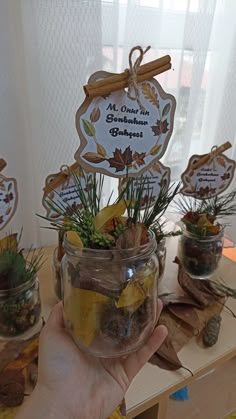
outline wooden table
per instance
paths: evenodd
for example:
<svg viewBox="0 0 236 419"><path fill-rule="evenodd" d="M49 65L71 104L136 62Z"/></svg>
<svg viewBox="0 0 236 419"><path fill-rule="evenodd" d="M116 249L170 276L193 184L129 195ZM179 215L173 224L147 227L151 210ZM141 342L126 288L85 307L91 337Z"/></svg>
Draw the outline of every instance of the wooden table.
<svg viewBox="0 0 236 419"><path fill-rule="evenodd" d="M200 376L227 361L236 355L236 320L228 311L222 310L222 325L218 343L211 348L206 349L198 346L194 337L179 353L179 357L184 365L194 373L193 378L189 373L182 369L175 372L166 371L150 364L146 364L136 377L127 393L126 399L128 414L128 419L134 418L138 415L139 419L165 419L169 396L175 391L188 384ZM52 286L52 258L53 246L45 250L48 259L39 273L41 288L41 295L43 303L43 314L46 319L52 307L56 302ZM176 279L177 275L177 266L171 262L176 254L177 238L169 240L168 244L167 261L166 271L161 286L175 292L178 287ZM220 269L220 273L228 285L236 288L236 264L223 257ZM229 299L226 304L236 313L236 300Z"/></svg>

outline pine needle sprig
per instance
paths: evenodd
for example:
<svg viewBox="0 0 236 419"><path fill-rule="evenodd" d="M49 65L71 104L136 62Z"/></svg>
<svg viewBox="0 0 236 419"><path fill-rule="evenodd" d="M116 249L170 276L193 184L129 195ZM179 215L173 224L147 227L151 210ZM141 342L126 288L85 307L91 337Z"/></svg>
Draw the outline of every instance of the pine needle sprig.
<svg viewBox="0 0 236 419"><path fill-rule="evenodd" d="M212 198L209 198L205 200L203 200L201 210L204 212L211 214L215 219L218 218L223 218L229 216L235 215L236 213L236 189L235 189L229 193L222 195L218 195Z"/></svg>

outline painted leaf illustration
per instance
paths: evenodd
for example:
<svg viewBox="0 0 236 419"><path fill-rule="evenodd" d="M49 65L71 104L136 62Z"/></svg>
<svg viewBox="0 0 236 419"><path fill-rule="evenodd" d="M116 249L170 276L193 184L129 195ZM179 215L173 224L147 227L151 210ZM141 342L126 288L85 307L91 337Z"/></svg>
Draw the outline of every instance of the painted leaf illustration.
<svg viewBox="0 0 236 419"><path fill-rule="evenodd" d="M162 111L162 117L166 116L169 112L170 111L170 107L171 107L170 103L167 103L164 107Z"/></svg>
<svg viewBox="0 0 236 419"><path fill-rule="evenodd" d="M5 191L6 189L5 185L0 183L0 190Z"/></svg>
<svg viewBox="0 0 236 419"><path fill-rule="evenodd" d="M105 158L107 153L106 152L105 148L100 144L97 144L97 153Z"/></svg>
<svg viewBox="0 0 236 419"><path fill-rule="evenodd" d="M108 159L107 159L110 165L110 167L112 167L116 169L116 172L122 171L128 166L132 163L133 159L132 156L132 152L130 148L130 146L128 146L123 153L121 149L116 148L114 152L113 153L113 157Z"/></svg>
<svg viewBox="0 0 236 419"><path fill-rule="evenodd" d="M226 163L224 158L219 156L216 158L217 163L221 166L224 167L226 167Z"/></svg>
<svg viewBox="0 0 236 419"><path fill-rule="evenodd" d="M12 209L12 207L8 207L5 213L5 215L9 215Z"/></svg>
<svg viewBox="0 0 236 419"><path fill-rule="evenodd" d="M92 152L88 152L82 156L84 159L92 163L96 163L94 164L100 163L106 160L102 155Z"/></svg>
<svg viewBox="0 0 236 419"><path fill-rule="evenodd" d="M229 172L231 169L232 171L232 165L230 165L227 170Z"/></svg>
<svg viewBox="0 0 236 419"><path fill-rule="evenodd" d="M89 136L93 137L95 135L96 131L93 125L90 121L83 119L82 118L82 122L85 133Z"/></svg>
<svg viewBox="0 0 236 419"><path fill-rule="evenodd" d="M192 307L180 304L170 304L168 307L168 311L173 315L194 329L197 329L199 326L199 319L196 310Z"/></svg>
<svg viewBox="0 0 236 419"><path fill-rule="evenodd" d="M110 298L102 294L98 293L94 291L86 290L78 288L72 288L69 296L65 300L64 308L65 314L66 319L73 325L73 331L74 335L78 337L81 341L86 346L90 345L94 338L96 334L97 322L104 309L105 305L109 302Z"/></svg>
<svg viewBox="0 0 236 419"><path fill-rule="evenodd" d="M156 125L155 125L151 127L154 133L154 136L158 136L162 134L163 133L165 134L169 130L168 125L167 119L163 120L165 121L159 120L157 120Z"/></svg>
<svg viewBox="0 0 236 419"><path fill-rule="evenodd" d="M153 146L150 151L150 153L152 156L157 155L161 147L162 147L161 144L156 144L158 145Z"/></svg>
<svg viewBox="0 0 236 419"><path fill-rule="evenodd" d="M8 188L8 193L12 188L12 183L9 183Z"/></svg>
<svg viewBox="0 0 236 419"><path fill-rule="evenodd" d="M142 91L145 98L155 106L158 108L160 107L158 98L157 93L154 87L149 84L149 83L146 82L142 84Z"/></svg>
<svg viewBox="0 0 236 419"><path fill-rule="evenodd" d="M142 153L135 152L133 155L133 161L135 161L138 166L141 166L145 164L144 157L145 159L146 153L142 152Z"/></svg>
<svg viewBox="0 0 236 419"><path fill-rule="evenodd" d="M178 357L173 345L168 335L167 337L159 349L155 353L149 361L153 364L158 366L163 369L174 371L179 369L183 366L181 362Z"/></svg>
<svg viewBox="0 0 236 419"><path fill-rule="evenodd" d="M100 111L99 107L95 107L97 108L94 108L90 115L90 121L93 122L97 122L99 120L101 112Z"/></svg>
<svg viewBox="0 0 236 419"><path fill-rule="evenodd" d="M161 170L159 164L158 163L154 163L152 166L152 169L158 173L161 174Z"/></svg>

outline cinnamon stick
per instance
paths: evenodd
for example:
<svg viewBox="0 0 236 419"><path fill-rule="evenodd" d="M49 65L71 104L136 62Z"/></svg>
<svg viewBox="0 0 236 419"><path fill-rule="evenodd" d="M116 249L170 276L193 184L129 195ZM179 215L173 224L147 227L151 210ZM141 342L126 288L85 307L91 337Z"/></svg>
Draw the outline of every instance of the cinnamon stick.
<svg viewBox="0 0 236 419"><path fill-rule="evenodd" d="M50 192L54 189L60 185L64 183L68 175L67 173L60 172L57 177L50 182L50 184L45 186L43 190L45 193L49 193ZM69 173L73 172L77 172L80 167L80 165L76 162L69 167Z"/></svg>
<svg viewBox="0 0 236 419"><path fill-rule="evenodd" d="M91 98L99 96L103 96L112 92L123 89L128 86L129 76L129 70L126 69L123 73L120 73L92 83L88 84L84 86L85 95ZM167 55L160 58L145 64L140 67L137 72L137 83L147 80L153 77L170 69L171 67L171 59L169 55Z"/></svg>
<svg viewBox="0 0 236 419"><path fill-rule="evenodd" d="M232 147L232 145L228 140L227 142L218 147L213 151L212 152L205 155L201 158L194 164L193 164L191 168L192 170L193 171L204 165L204 164L208 162L209 159L223 153L223 152Z"/></svg>
<svg viewBox="0 0 236 419"><path fill-rule="evenodd" d="M0 172L7 166L7 162L3 159L0 159Z"/></svg>

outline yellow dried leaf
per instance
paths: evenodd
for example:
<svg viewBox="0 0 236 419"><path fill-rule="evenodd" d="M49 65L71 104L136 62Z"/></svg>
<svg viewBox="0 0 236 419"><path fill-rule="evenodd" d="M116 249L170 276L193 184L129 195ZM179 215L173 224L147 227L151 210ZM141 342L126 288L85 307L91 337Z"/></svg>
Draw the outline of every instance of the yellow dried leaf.
<svg viewBox="0 0 236 419"><path fill-rule="evenodd" d="M100 144L97 144L97 153L102 156L105 157L106 157L106 151L104 147Z"/></svg>
<svg viewBox="0 0 236 419"><path fill-rule="evenodd" d="M162 144L158 144L154 146L153 146L150 151L150 154L153 156L157 154L158 154L159 151L162 146L160 145Z"/></svg>
<svg viewBox="0 0 236 419"><path fill-rule="evenodd" d="M83 243L78 233L74 231L68 231L66 234L67 239L71 244L80 248L81 250L84 246L83 245Z"/></svg>
<svg viewBox="0 0 236 419"><path fill-rule="evenodd" d="M122 308L131 306L135 305L137 309L141 304L142 304L147 296L150 295L151 289L153 287L153 283L155 278L155 274L151 272L144 280L142 285L140 281L130 281L124 289L121 294L118 301L116 303L116 307L118 308Z"/></svg>
<svg viewBox="0 0 236 419"><path fill-rule="evenodd" d="M123 201L125 200L120 200L118 203L105 207L95 216L94 220L94 224L97 231L100 231L109 220L115 217L119 217L119 216L123 215L126 209L127 202Z"/></svg>
<svg viewBox="0 0 236 419"><path fill-rule="evenodd" d="M65 316L67 320L71 323L73 330L73 334L77 337L80 342L86 346L89 346L95 337L96 333L96 328L99 327L99 319L105 307L105 305L109 303L110 298L94 291L77 288L72 288L69 296L65 298L64 306Z"/></svg>
<svg viewBox="0 0 236 419"><path fill-rule="evenodd" d="M15 233L7 236L0 240L0 251L2 251L6 249L16 250L17 248L17 234Z"/></svg>

